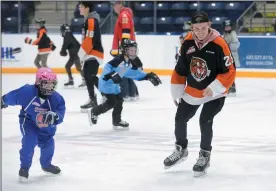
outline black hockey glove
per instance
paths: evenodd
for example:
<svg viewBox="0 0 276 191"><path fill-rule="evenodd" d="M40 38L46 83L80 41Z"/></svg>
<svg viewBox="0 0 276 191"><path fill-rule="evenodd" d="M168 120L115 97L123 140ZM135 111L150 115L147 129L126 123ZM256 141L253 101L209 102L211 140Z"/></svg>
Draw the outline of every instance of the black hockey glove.
<svg viewBox="0 0 276 191"><path fill-rule="evenodd" d="M67 52L65 50L64 52L60 51L60 55L63 56L67 56Z"/></svg>
<svg viewBox="0 0 276 191"><path fill-rule="evenodd" d="M1 109L6 108L9 106L5 104L3 100L3 96L1 99Z"/></svg>
<svg viewBox="0 0 276 191"><path fill-rule="evenodd" d="M119 84L120 83L122 79L118 73L114 71L110 73L105 75L103 79L103 80L107 80L106 81L110 79L112 79L115 84Z"/></svg>
<svg viewBox="0 0 276 191"><path fill-rule="evenodd" d="M160 79L155 73L151 72L149 73L145 76L145 80L149 80L154 86L157 86L163 83L161 81Z"/></svg>
<svg viewBox="0 0 276 191"><path fill-rule="evenodd" d="M55 112L49 111L43 115L43 117L42 121L44 124L48 124L51 125L55 124L55 123L59 118L58 116Z"/></svg>
<svg viewBox="0 0 276 191"><path fill-rule="evenodd" d="M51 46L51 50L53 51L57 48L56 47L53 43Z"/></svg>

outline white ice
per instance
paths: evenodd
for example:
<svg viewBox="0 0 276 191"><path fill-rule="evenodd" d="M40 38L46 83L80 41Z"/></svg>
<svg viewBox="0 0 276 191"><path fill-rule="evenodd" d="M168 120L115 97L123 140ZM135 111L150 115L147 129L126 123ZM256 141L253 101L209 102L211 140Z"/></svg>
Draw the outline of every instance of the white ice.
<svg viewBox="0 0 276 191"><path fill-rule="evenodd" d="M207 176L196 178L192 177L192 168L198 155L200 134L198 119L199 113L188 123L189 147L190 154L188 160L168 170L163 170L163 160L174 150L174 117L176 110L170 96L169 77L162 77L163 83L160 87L153 87L150 82L137 82L140 93L140 100L136 102L124 102L123 119L131 124L129 132L113 132L111 126L111 112L100 116L98 125L93 127L89 126L87 115L80 112L79 106L88 100L86 89L77 88L68 90L63 88L63 84L68 78L64 75L58 75L59 79L58 91L63 95L66 101L67 109L64 123L59 126L55 137L56 143L56 150L53 163L62 169L62 174L58 176L45 175L39 166L39 151L37 147L30 173L29 183L23 184L18 183L17 178L19 167L19 150L21 146L21 137L18 120L19 107L10 107L2 111L2 171L2 187L4 191L73 191L77 190L84 191L172 191L276 191L276 79L247 79L241 78L237 79L237 97L228 98L222 112L215 118L214 129L213 149L211 159L211 165ZM3 94L24 84L34 82L34 75L12 75L4 74L2 78ZM75 74L76 86L81 81L79 76Z"/></svg>

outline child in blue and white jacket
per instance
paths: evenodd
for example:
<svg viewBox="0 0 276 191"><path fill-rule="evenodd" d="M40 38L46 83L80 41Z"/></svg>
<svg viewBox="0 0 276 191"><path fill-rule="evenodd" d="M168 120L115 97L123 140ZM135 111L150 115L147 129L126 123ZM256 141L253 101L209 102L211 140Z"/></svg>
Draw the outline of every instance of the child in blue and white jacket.
<svg viewBox="0 0 276 191"><path fill-rule="evenodd" d="M29 176L29 170L31 166L35 147L37 146L41 149L40 162L42 170L48 173L55 174L59 174L61 171L59 167L51 164L55 148L54 136L56 132L56 126L63 122L65 111L65 102L62 96L58 93L55 90L57 83L57 76L50 68L40 68L36 74L36 82L32 85L27 84L2 96L1 101L1 109L10 106L18 105L22 107L20 111L19 118L20 129L23 136L22 141L22 147L20 151L20 160L19 181L23 182L27 180Z"/></svg>
<svg viewBox="0 0 276 191"><path fill-rule="evenodd" d="M147 80L151 81L154 86L158 86L162 82L157 75L153 73L147 73L140 69L140 67L135 65L135 62L131 62L137 57L137 42L126 39L122 45L122 54L116 57L105 65L103 71L99 80L99 91L106 97L106 101L98 106L93 108L88 111L90 125L96 124L99 115L104 113L113 108L112 116L113 126L114 129L121 127L128 130L129 124L126 122L121 120L121 116L123 105L123 98L121 94L120 85L121 80L123 77L132 79L140 81L143 80Z"/></svg>

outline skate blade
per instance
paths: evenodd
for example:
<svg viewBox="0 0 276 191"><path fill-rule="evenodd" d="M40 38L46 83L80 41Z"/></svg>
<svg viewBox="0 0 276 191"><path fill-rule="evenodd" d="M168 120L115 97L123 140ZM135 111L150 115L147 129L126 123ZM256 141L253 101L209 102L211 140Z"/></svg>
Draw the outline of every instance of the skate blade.
<svg viewBox="0 0 276 191"><path fill-rule="evenodd" d="M78 86L79 89L87 89L86 85L84 86Z"/></svg>
<svg viewBox="0 0 276 191"><path fill-rule="evenodd" d="M170 166L164 166L165 171L166 170L171 168L187 160L188 156L186 157L184 157L174 164Z"/></svg>
<svg viewBox="0 0 276 191"><path fill-rule="evenodd" d="M74 85L70 85L68 86L64 86L64 89L74 89Z"/></svg>
<svg viewBox="0 0 276 191"><path fill-rule="evenodd" d="M54 176L58 176L62 173L61 172L57 174L56 174L46 171L43 170L44 173L48 175Z"/></svg>
<svg viewBox="0 0 276 191"><path fill-rule="evenodd" d="M226 95L228 96L226 97L236 97L236 93L230 93Z"/></svg>
<svg viewBox="0 0 276 191"><path fill-rule="evenodd" d="M25 183L29 180L27 178L20 176L18 178L18 182L21 183Z"/></svg>
<svg viewBox="0 0 276 191"><path fill-rule="evenodd" d="M81 113L87 113L88 111L88 109L81 109ZM91 108L90 107L90 109L91 109Z"/></svg>
<svg viewBox="0 0 276 191"><path fill-rule="evenodd" d="M202 172L198 172L194 171L194 177L198 177L205 176L207 173L207 168L206 170Z"/></svg>
<svg viewBox="0 0 276 191"><path fill-rule="evenodd" d="M128 131L129 129L129 127L122 127L118 126L120 127L116 126L113 126L113 130L116 131Z"/></svg>

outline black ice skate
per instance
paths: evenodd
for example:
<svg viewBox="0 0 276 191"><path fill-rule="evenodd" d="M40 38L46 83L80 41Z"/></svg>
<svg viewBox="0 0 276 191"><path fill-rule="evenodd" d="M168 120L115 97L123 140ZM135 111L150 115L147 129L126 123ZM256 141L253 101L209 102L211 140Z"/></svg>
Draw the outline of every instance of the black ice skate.
<svg viewBox="0 0 276 191"><path fill-rule="evenodd" d="M26 169L20 168L19 173L19 182L23 182L22 183L27 181L29 176L29 171Z"/></svg>
<svg viewBox="0 0 276 191"><path fill-rule="evenodd" d="M77 87L81 88L86 86L86 83L84 79L83 78L82 83Z"/></svg>
<svg viewBox="0 0 276 191"><path fill-rule="evenodd" d="M182 146L176 144L175 147L175 149L173 153L168 157L164 160L164 168L166 169L170 168L175 165L180 163L186 160L188 156L188 151L187 149L183 149Z"/></svg>
<svg viewBox="0 0 276 191"><path fill-rule="evenodd" d="M236 97L236 88L235 83L229 88L228 95L230 97Z"/></svg>
<svg viewBox="0 0 276 191"><path fill-rule="evenodd" d="M94 108L98 106L97 99L96 95L85 104L81 106L80 107L82 112L86 113L88 109L90 109Z"/></svg>
<svg viewBox="0 0 276 191"><path fill-rule="evenodd" d="M69 80L68 82L64 84L64 87L67 88L72 88L74 85L74 81L73 80Z"/></svg>
<svg viewBox="0 0 276 191"><path fill-rule="evenodd" d="M51 164L50 166L46 168L42 168L42 169L45 173L54 174L55 175L60 174L61 170L58 166L55 166Z"/></svg>
<svg viewBox="0 0 276 191"><path fill-rule="evenodd" d="M92 108L91 108L87 110L88 112L88 118L90 126L92 126L96 124L97 124L98 116L95 115Z"/></svg>
<svg viewBox="0 0 276 191"><path fill-rule="evenodd" d="M117 130L115 131L122 130L129 130L129 123L128 123L125 121L120 120L122 121L118 122L113 122L113 130Z"/></svg>
<svg viewBox="0 0 276 191"><path fill-rule="evenodd" d="M195 178L196 177L198 177L206 174L207 172L207 170L210 166L210 157L211 153L210 151L206 151L201 149L199 153L199 158L198 158L196 163L193 168Z"/></svg>

